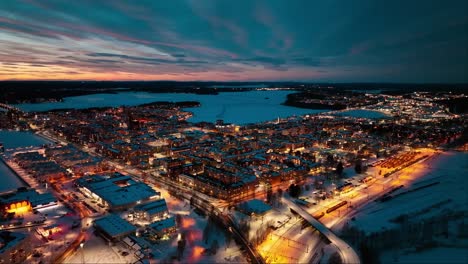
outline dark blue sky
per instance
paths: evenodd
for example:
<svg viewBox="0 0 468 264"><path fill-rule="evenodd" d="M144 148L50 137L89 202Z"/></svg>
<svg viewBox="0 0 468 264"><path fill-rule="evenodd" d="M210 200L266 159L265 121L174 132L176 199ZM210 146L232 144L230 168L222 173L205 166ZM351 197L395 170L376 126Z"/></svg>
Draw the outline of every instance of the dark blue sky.
<svg viewBox="0 0 468 264"><path fill-rule="evenodd" d="M103 1L79 0L75 1L1 0L0 5L0 79L38 79L197 80L282 80L346 82L351 81L386 82L468 82L468 1L448 0L441 1L397 0L324 0L320 1L278 0L227 0L209 1L199 0Z"/></svg>

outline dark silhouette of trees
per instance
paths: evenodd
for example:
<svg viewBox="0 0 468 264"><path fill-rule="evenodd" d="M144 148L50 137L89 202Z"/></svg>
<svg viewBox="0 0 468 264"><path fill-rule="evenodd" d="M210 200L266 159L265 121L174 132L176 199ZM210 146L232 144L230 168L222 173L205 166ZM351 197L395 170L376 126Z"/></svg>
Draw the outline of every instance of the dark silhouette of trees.
<svg viewBox="0 0 468 264"><path fill-rule="evenodd" d="M283 191L280 187L277 191L278 192L278 196L281 198L283 195Z"/></svg>
<svg viewBox="0 0 468 264"><path fill-rule="evenodd" d="M341 264L343 263L341 258L339 254L337 253L339 252L334 252L336 253L333 253L330 257L328 261L328 264Z"/></svg>
<svg viewBox="0 0 468 264"><path fill-rule="evenodd" d="M301 193L301 186L296 184L291 184L289 188L289 194L291 197L298 198Z"/></svg>
<svg viewBox="0 0 468 264"><path fill-rule="evenodd" d="M185 249L186 245L186 241L185 234L183 234L182 233L181 238L177 243L177 257L179 261L180 261L183 255L183 253Z"/></svg>
<svg viewBox="0 0 468 264"><path fill-rule="evenodd" d="M342 162L340 161L337 166L336 168L336 172L340 177L343 173L344 167Z"/></svg>
<svg viewBox="0 0 468 264"><path fill-rule="evenodd" d="M215 239L214 241L213 239L210 249L214 256L216 254L219 248L219 245L218 240Z"/></svg>
<svg viewBox="0 0 468 264"><path fill-rule="evenodd" d="M355 169L354 167L356 173L361 174L363 171L362 163L361 161L357 161L355 165Z"/></svg>
<svg viewBox="0 0 468 264"><path fill-rule="evenodd" d="M362 242L360 245L361 259L363 264L379 264L380 262L378 249L370 247L366 242Z"/></svg>
<svg viewBox="0 0 468 264"><path fill-rule="evenodd" d="M266 202L270 204L272 201L273 192L271 187L267 189L266 196L266 200L267 200Z"/></svg>

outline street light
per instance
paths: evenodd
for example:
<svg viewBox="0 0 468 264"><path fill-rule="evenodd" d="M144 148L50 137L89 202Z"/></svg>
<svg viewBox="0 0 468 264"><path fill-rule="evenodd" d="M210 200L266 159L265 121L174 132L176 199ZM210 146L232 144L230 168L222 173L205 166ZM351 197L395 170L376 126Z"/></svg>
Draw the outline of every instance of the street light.
<svg viewBox="0 0 468 264"><path fill-rule="evenodd" d="M82 263L86 263L84 261L84 252L83 248L84 246L84 242L83 242L79 244L81 245L80 246L82 254L81 253L82 257Z"/></svg>

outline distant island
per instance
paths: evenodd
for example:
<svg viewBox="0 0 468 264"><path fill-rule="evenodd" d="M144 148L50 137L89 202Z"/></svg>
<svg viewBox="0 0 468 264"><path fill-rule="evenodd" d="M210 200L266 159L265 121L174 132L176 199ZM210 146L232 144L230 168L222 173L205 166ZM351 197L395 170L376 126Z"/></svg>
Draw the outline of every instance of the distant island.
<svg viewBox="0 0 468 264"><path fill-rule="evenodd" d="M375 101L363 100L365 93L375 93L406 96L411 92L424 92L436 95L442 92L450 92L456 94L468 94L468 84L416 84L394 83L317 83L295 82L200 82L154 81L1 81L0 86L0 103L14 104L27 103L60 102L66 97L105 93L112 94L120 92L178 93L184 93L216 95L222 92L243 92L257 90L293 90L298 92L289 94L283 105L309 109L321 109L340 110L349 107L358 107L375 103ZM464 113L468 111L466 97L448 100L441 98L435 100L445 105L454 113Z"/></svg>

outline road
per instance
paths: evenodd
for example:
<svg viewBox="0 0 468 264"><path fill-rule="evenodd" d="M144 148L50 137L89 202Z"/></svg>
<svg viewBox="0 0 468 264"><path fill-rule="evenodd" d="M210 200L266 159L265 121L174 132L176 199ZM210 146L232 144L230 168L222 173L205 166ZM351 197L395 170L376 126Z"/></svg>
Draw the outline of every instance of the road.
<svg viewBox="0 0 468 264"><path fill-rule="evenodd" d="M329 229L296 204L288 199L283 199L283 201L293 210L312 225L315 228L332 243L336 246L343 262L344 263L352 264L356 264L360 263L359 257L352 247L350 246L344 241L337 236ZM316 252L311 252L312 255Z"/></svg>

